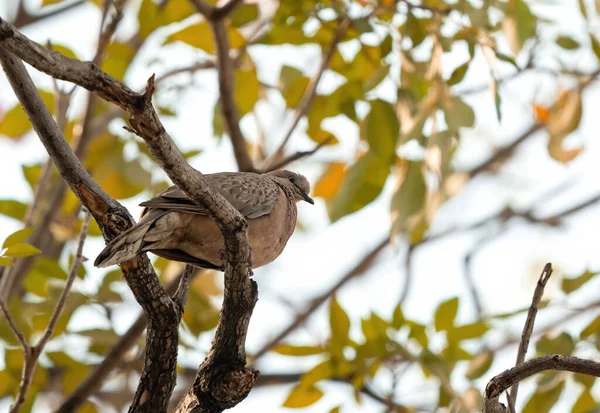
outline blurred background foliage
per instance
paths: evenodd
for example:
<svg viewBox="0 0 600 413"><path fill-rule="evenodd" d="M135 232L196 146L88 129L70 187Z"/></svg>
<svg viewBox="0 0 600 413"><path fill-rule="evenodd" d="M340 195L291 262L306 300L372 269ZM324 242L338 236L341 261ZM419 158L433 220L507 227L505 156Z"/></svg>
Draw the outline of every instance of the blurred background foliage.
<svg viewBox="0 0 600 413"><path fill-rule="evenodd" d="M299 297L304 304L290 319L289 328L279 335L264 317L250 329L261 329L263 346L250 347L251 362L264 370L253 395L234 410L242 412L262 386L281 395L277 405L262 401L263 411L285 411L289 408L336 412L480 411L480 394L490 376L511 366L518 335L508 333L508 325L521 325L527 304L503 314L487 311L478 290L494 290L496 279L475 285L469 265L478 250L504 232L511 222L555 227L599 201L594 193L579 195L580 201L564 194L564 184L551 186L537 200L505 205L489 214L460 210L455 221L442 214L450 201L477 190L479 177L494 181L527 141L538 139L537 158L567 168L589 150L576 135L589 104L583 98L599 76L600 45L596 37L600 2L583 0L559 3L519 0L364 0L332 1L265 0L244 2L226 21L235 73L235 100L241 116L249 153L259 168L275 165L296 151L320 150L297 160L292 166L312 178L314 195L331 223L355 219L355 231L341 234L338 248L363 231L378 232L383 241L362 256L339 258L339 269L359 265L321 295ZM122 411L131 399L142 364L143 318L130 327L137 311L118 269L100 273L87 264L81 268L80 278L38 367L23 411L55 409L102 363L107 353L126 343L111 374L80 411ZM7 300L21 330L29 338L38 337L47 325L72 259L72 244L81 226L79 201L67 190L50 161L24 163L20 168L31 193L27 201L9 197L0 200L0 213L25 228L7 236L0 251L0 292ZM151 72L157 72L155 104L168 126L181 121L179 101L195 89L203 91L197 80L215 75L215 45L209 23L197 16L189 0L133 0L124 2L122 27L94 60L110 75L140 89ZM128 122L123 111L77 89L75 102L69 109L70 85L44 82L40 93L87 170L110 195L120 200L148 198L168 185L141 140L120 128ZM536 333L534 354L565 353L596 359L600 345L600 301L575 298L576 307L560 307L594 282L597 272L592 269L564 276L558 270L556 288L542 304L557 316ZM430 287L439 300L433 313L410 317L403 311L415 273L410 266L416 251L425 243L482 228L486 231L465 258L465 295L450 298ZM98 45L90 43L86 54L53 41L53 30L66 30L83 8L107 25L116 2L97 0L21 0L7 3L0 12L26 33L41 24L46 30L31 37L66 56L91 60ZM174 402L193 376L194 364L185 357L193 352L203 354L216 325L222 284L220 273L205 272L195 278L183 316L179 377ZM539 413L551 411L598 412L600 397L592 378L562 373L545 373L533 379L518 411ZM376 278L375 267L390 239L394 241L395 271L403 286L396 300L384 303L388 310L359 315L351 308L362 304L341 300L342 288L364 273ZM213 133L201 142L185 139L175 126L172 133L190 161L218 156L223 165L231 166L232 152L208 149L229 144L218 97L205 105L210 124L186 126ZM0 396L7 404L18 390L23 356L5 320L0 323L3 360L0 372ZM0 116L0 138L16 146L34 137L26 116L5 87ZM389 229L372 227L356 212L382 201L389 212ZM293 336L313 313L329 320L312 340ZM172 288L182 267L159 258L154 263L164 283ZM542 214L535 210L550 196L566 197L565 208ZM577 30L563 32L559 14L565 9L578 18ZM272 63L279 53L295 54L309 63L299 65ZM419 397L405 394L406 377L414 390L424 385L430 390ZM339 405L321 401L326 392L345 395ZM86 313L105 320L103 327L86 327ZM565 324L579 315L585 320L575 331L565 329ZM309 216L302 214L298 229L310 235ZM512 134L506 139L489 142L499 128ZM518 91L507 86L523 77ZM101 235L92 221L89 236ZM272 356L265 365L257 362L266 353ZM2 186L16 185L11 177L5 177ZM468 198L476 203L490 191ZM261 296L259 307L274 296ZM512 174L528 175L527 167ZM206 173L202 161L193 165ZM324 303L328 312L316 311Z"/></svg>

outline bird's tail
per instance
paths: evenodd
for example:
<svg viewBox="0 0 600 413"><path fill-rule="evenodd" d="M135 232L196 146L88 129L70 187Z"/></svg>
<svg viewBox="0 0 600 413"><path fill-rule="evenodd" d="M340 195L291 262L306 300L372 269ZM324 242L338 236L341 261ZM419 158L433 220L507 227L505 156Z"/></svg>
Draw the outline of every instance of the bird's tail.
<svg viewBox="0 0 600 413"><path fill-rule="evenodd" d="M133 258L137 255L145 251L144 247L145 243L144 239L146 234L152 227L158 218L162 217L168 211L162 210L152 210L136 225L120 234L105 246L94 262L94 266L102 268L116 265Z"/></svg>

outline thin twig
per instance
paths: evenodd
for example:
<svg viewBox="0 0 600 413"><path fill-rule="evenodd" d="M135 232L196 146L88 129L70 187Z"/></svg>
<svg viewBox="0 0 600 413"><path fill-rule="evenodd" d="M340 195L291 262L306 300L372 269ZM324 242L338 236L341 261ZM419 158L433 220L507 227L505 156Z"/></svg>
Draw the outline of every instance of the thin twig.
<svg viewBox="0 0 600 413"><path fill-rule="evenodd" d="M30 347L25 337L19 329L15 321L10 312L7 304L3 297L0 296L0 306L9 325L15 336L18 340L22 347L24 351L28 351Z"/></svg>
<svg viewBox="0 0 600 413"><path fill-rule="evenodd" d="M61 14L68 11L76 8L84 4L86 0L75 0L71 2L64 1L54 7L49 11L43 13L37 14L31 14L25 10L24 6L19 8L19 10L15 19L14 24L17 28L23 28L23 27ZM23 1L19 4L23 5Z"/></svg>
<svg viewBox="0 0 600 413"><path fill-rule="evenodd" d="M533 330L539 304L543 295L545 287L553 271L550 263L547 263L544 268L538 280L533 296L521 337L516 360L515 366L519 366L524 362ZM518 392L519 382L516 382L510 392L509 400L510 398L513 406L516 405L517 396Z"/></svg>
<svg viewBox="0 0 600 413"><path fill-rule="evenodd" d="M507 370L491 379L486 388L484 395L485 399L492 399L496 398L507 389L526 378L543 371L549 370L568 371L596 377L600 377L600 363L567 355L557 354L553 354L533 359Z"/></svg>
<svg viewBox="0 0 600 413"><path fill-rule="evenodd" d="M335 293L351 280L362 274L367 270L378 255L389 243L389 238L387 236L366 254L362 260L358 263L335 284L325 292L311 300L308 308L296 315L293 321L279 333L262 346L252 357L253 364L275 346L279 343L309 318L309 316L313 313Z"/></svg>
<svg viewBox="0 0 600 413"><path fill-rule="evenodd" d="M327 145L332 141L332 137L328 137L311 150L307 151L299 151L283 159L279 162L275 164L270 166L262 172L268 172L280 169L289 164L300 159L313 155L323 147Z"/></svg>
<svg viewBox="0 0 600 413"><path fill-rule="evenodd" d="M343 38L350 23L350 19L343 19L340 23L332 40L322 58L321 63L315 75L311 78L295 112L294 118L280 145L266 163L268 169L272 169L271 165L282 155L285 147L303 116L307 114L316 96L317 87L325 71L328 67L335 51Z"/></svg>
<svg viewBox="0 0 600 413"><path fill-rule="evenodd" d="M123 335L115 342L104 356L101 362L93 368L85 378L81 381L77 387L62 403L56 410L55 413L65 413L74 411L101 388L102 384L114 369L120 366L126 353L136 344L146 328L147 322L146 316L143 312ZM178 287L181 283L183 272L165 285L165 289L168 294L176 294ZM193 271L192 278L202 271Z"/></svg>
<svg viewBox="0 0 600 413"><path fill-rule="evenodd" d="M47 326L42 336L36 345L30 348L24 348L24 362L22 370L22 375L17 396L14 402L9 409L9 413L17 413L25 401L27 393L37 366L37 361L53 332L65 306L67 298L80 267L84 259L82 253L91 217L91 213L87 212L79 236L77 249L74 260L67 278L65 286L58 299Z"/></svg>

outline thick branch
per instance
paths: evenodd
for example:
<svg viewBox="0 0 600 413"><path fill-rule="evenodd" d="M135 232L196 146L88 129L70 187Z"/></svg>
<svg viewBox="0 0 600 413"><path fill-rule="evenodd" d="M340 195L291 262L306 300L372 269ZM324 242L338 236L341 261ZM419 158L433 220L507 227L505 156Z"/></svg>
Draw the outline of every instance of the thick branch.
<svg viewBox="0 0 600 413"><path fill-rule="evenodd" d="M240 171L253 171L254 167L248 151L244 137L239 124L240 120L240 115L235 100L235 80L233 62L229 55L229 41L226 27L224 21L218 20L211 24L212 29L217 51L217 64L220 98L220 106L232 143L236 160Z"/></svg>
<svg viewBox="0 0 600 413"><path fill-rule="evenodd" d="M0 58L8 79L40 139L63 177L76 195L92 214L102 230L105 238L109 240L122 231L131 226L134 221L125 208L105 193L93 180L81 164L65 140L48 110L41 99L22 62L1 48ZM153 406L159 410L162 406L166 407L175 382L175 369L177 349L178 325L179 318L173 302L163 289L150 264L148 258L144 255L124 263L122 267L129 286L151 322L149 329L147 350L144 369L138 390L145 398L137 397L132 406L131 411ZM166 364L171 370L160 367Z"/></svg>
<svg viewBox="0 0 600 413"><path fill-rule="evenodd" d="M197 385L189 393L203 403L229 408L243 399L251 389L256 372L245 369L245 341L249 320L257 298L257 285L248 278L247 261L249 252L246 232L247 224L242 215L220 195L212 190L201 174L190 166L165 130L152 105L151 98L154 91L154 77L150 78L145 92L139 95L98 69L96 65L67 58L57 53L48 51L20 34L4 21L0 21L0 39L2 47L14 52L34 67L58 78L72 82L98 93L101 97L118 105L130 113L131 130L144 139L157 161L176 185L192 199L208 210L210 215L218 224L224 236L228 262L225 272L225 285L223 309L212 348L199 373ZM152 285L145 280L143 288L149 293L149 308L143 307L149 316L146 361L138 390L131 410L135 410L134 406L155 406L159 410L165 401L165 393L170 394L175 381L175 357L165 358L167 354L176 355L178 318L174 303L166 294L154 275ZM131 290L141 290L141 279L128 277ZM236 392L227 393L222 390L224 383L236 383ZM169 373L159 372L149 373L163 365ZM96 193L101 193L107 197L95 183L90 182ZM126 263L122 268L127 269L138 266ZM77 178L87 174L77 162L81 173ZM147 258L131 260L136 263ZM146 303L146 299L137 299L141 303ZM172 331L164 326L174 326ZM92 204L92 211L99 209Z"/></svg>

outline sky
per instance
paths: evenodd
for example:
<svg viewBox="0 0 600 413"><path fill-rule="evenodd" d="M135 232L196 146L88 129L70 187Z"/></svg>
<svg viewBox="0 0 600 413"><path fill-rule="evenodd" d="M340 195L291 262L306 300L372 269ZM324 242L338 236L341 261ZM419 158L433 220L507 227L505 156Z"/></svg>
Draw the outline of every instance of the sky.
<svg viewBox="0 0 600 413"><path fill-rule="evenodd" d="M307 231L296 231L282 256L268 266L254 271L260 294L247 337L250 354L281 329L308 300L329 288L390 231L389 203L395 187L391 179L378 199L366 208L331 225L322 199L314 205L299 204L299 216ZM592 86L586 90L581 128L568 139L568 144L584 144L585 152L569 165L561 165L547 156L545 135L539 134L528 140L496 176L479 176L440 210L431 229L433 233L458 225L465 225L495 213L507 204L525 209L534 204L541 215L552 214L600 192L600 174L598 130L595 114L588 109L600 107L600 87ZM471 263L475 282L479 286L487 313L507 312L528 306L539 274L545 262L552 262L557 270L545 292L556 303L576 307L593 300L599 283L591 283L587 291L572 301L559 293L560 275L600 269L596 234L600 233L600 207L593 206L566 220L560 228L546 228L512 220L504 234L484 246ZM429 244L416 252L411 266L413 277L411 293L403 308L407 317L429 323L439 302L454 296L461 297L459 320L466 323L474 319L473 306L464 281L463 260L470 249L499 228L495 223ZM454 165L460 170L475 165L500 146L513 140L532 123L530 111L532 101L550 103L557 90L554 78L537 73L518 77L503 88L503 122L498 125L491 95L486 91L468 96L468 102L476 107L477 122L473 130L465 131ZM187 90L180 98L168 93L160 96L161 101L176 105L178 117L165 120L165 125L182 149L202 148L204 152L193 159L192 165L204 173L236 169L228 139L217 142L212 136L211 117L217 89L215 73L204 72L194 76L198 86ZM401 241L387 249L370 271L346 287L337 297L354 319L374 311L388 318L399 296L407 273L404 264L405 246ZM98 10L88 4L57 20L36 24L23 32L40 43L68 44L81 58L90 59L98 27ZM29 201L31 194L21 174L21 165L35 163L45 158L45 151L34 134L16 143L0 138L0 177L0 197ZM160 51L160 62L153 61L160 38L150 39L125 83L139 90L154 71L158 74L200 59L191 49L175 45ZM318 49L283 47L274 54L261 47L251 51L263 81L275 83L281 64L292 63L312 74L318 66ZM339 147L323 150L307 161L294 166L314 183L320 174L319 160L351 160L358 142L358 130L347 122L335 120L330 125L340 139ZM551 3L535 2L534 9L555 20L554 28L542 27L541 34L550 38L558 32L583 40L586 32L575 0ZM290 386L254 389L249 398L230 411L237 413L290 411L280 407ZM364 398L362 406L354 405L344 384L325 384L326 396L306 412L322 412L342 402L352 412L380 412L381 406ZM291 121L273 101L259 109L263 126L276 143ZM290 336L290 341L312 343L328 337L326 307L317 311L306 327ZM319 358L296 359L268 354L257 367L263 372L297 371L314 365ZM435 386L423 386L409 373L400 386L400 403L420 403L432 396ZM457 91L488 83L488 69L480 55ZM502 337L519 335L524 317L516 317L485 338L489 345L500 341ZM569 68L592 71L596 63L582 51L560 56ZM509 348L478 383L481 390L490 377L513 365L516 348ZM15 99L3 73L0 77L0 113L14 106ZM446 75L464 61L465 51L459 49L444 58L444 71ZM90 276L75 287L93 290L104 272L85 264ZM0 216L0 241L20 227L17 222ZM183 351L179 360L186 365L198 366L205 353ZM104 246L100 238L86 241L84 255L93 259ZM132 300L123 313L121 331L138 315L138 306ZM293 136L291 149L311 149L312 143L300 133ZM94 323L88 313L74 318L69 326L75 330ZM564 192L539 204L535 201L545 192L566 183ZM244 119L241 126L249 140L257 136L253 119ZM546 325L565 311L541 312L537 326ZM143 197L136 197L123 202L136 217ZM335 86L336 77L327 75L319 89L322 93ZM31 70L37 84L50 87L49 78ZM571 322L567 328L574 331L597 313ZM200 338L199 350L207 350L212 336L208 333ZM568 392L563 403L572 403L580 390ZM83 94L78 92L73 110L81 110ZM374 383L386 389L387 377L380 377ZM122 31L131 30L133 20L126 18ZM522 403L531 387L524 386L519 397ZM353 325L352 334L360 337L360 325ZM0 13L3 17L7 4L0 0ZM506 75L514 69L503 65ZM598 31L597 21L589 29ZM380 93L389 93L384 84ZM559 51L545 50L555 56Z"/></svg>

